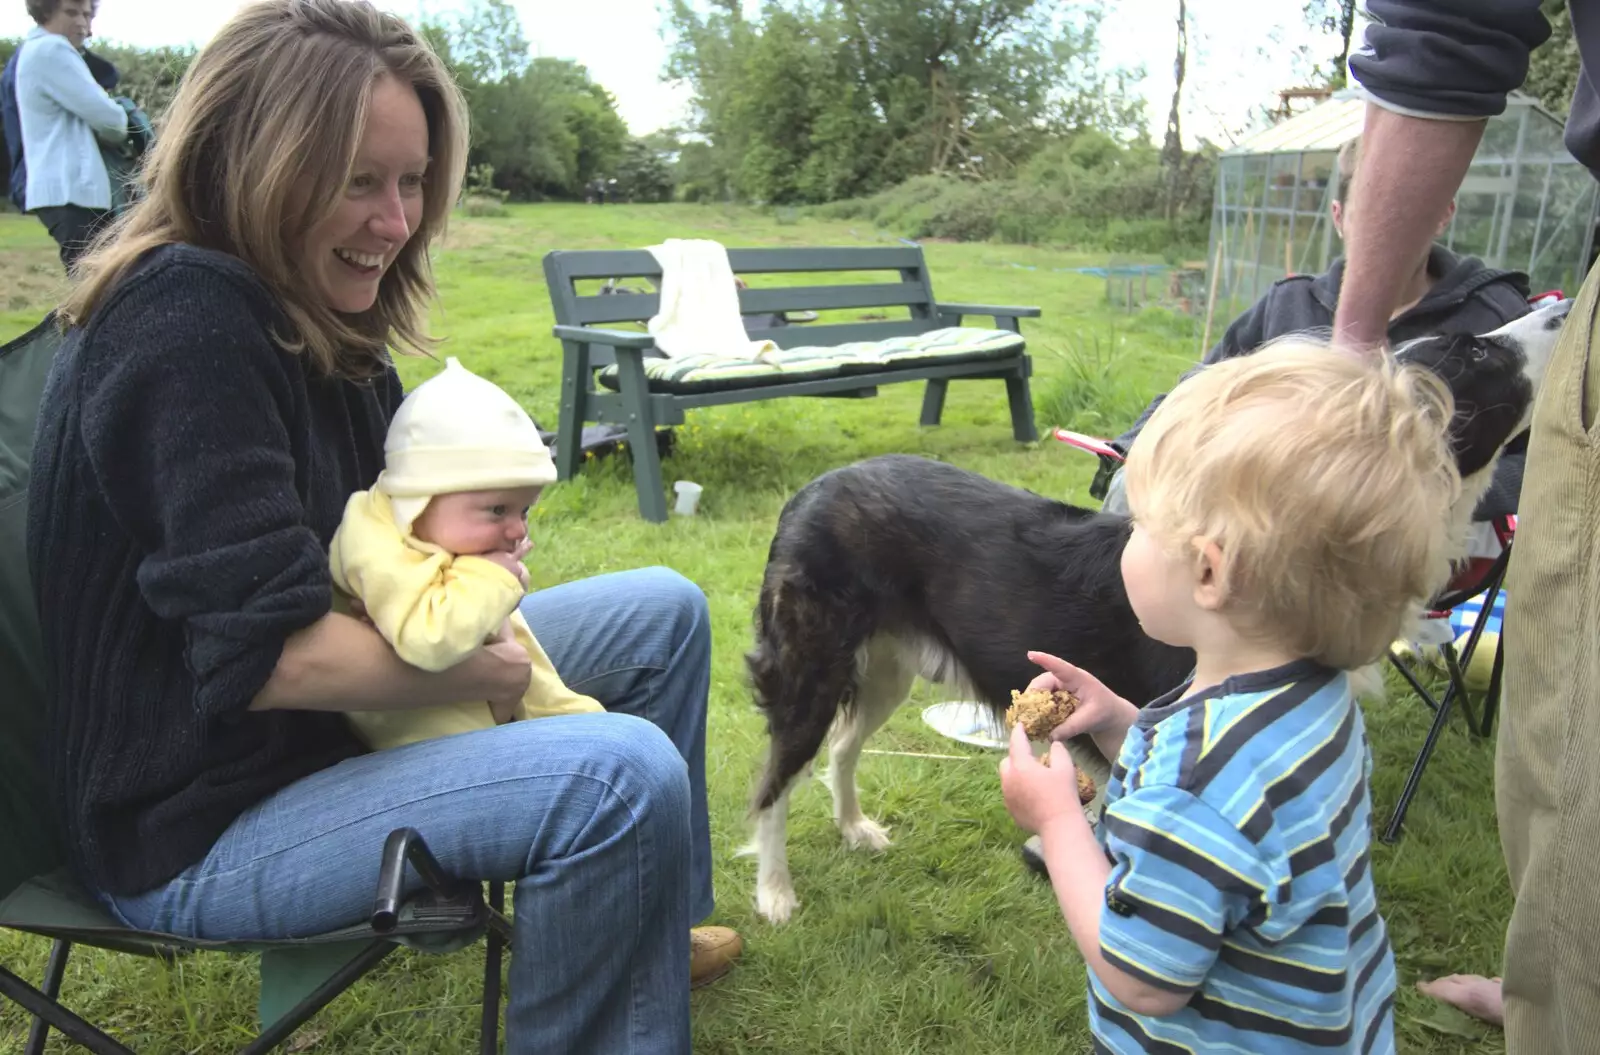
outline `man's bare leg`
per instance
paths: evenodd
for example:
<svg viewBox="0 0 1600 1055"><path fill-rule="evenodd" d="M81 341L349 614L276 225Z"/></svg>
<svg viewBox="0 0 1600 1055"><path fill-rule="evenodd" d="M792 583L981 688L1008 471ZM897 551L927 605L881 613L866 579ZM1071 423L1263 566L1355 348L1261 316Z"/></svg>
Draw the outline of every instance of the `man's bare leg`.
<svg viewBox="0 0 1600 1055"><path fill-rule="evenodd" d="M1503 1026L1504 1016L1501 977L1487 978L1477 975L1453 975L1427 982L1419 982L1416 987L1423 994L1451 1005L1473 1017L1497 1026Z"/></svg>

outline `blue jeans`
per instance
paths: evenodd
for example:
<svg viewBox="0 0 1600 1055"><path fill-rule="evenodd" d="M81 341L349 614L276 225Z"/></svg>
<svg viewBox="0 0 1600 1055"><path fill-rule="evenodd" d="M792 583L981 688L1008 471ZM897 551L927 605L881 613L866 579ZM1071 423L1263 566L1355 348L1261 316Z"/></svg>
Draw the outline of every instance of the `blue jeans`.
<svg viewBox="0 0 1600 1055"><path fill-rule="evenodd" d="M209 939L272 939L323 932L361 921L372 908L381 846L392 828L412 825L447 869L458 876L515 882L515 910L506 1025L506 1052L676 1053L689 1051L689 928L713 911L704 757L711 632L703 593L677 573L657 568L596 577L540 591L524 600L523 615L568 685L603 702L609 713L541 718L349 759L289 786L238 817L204 859L164 886L137 896L106 898L109 908L131 926Z"/></svg>

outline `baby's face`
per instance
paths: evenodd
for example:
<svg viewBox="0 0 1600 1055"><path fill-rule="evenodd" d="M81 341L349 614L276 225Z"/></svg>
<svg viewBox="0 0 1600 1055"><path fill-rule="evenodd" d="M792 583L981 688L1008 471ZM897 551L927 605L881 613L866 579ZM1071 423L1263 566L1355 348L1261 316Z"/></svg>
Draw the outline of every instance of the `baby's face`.
<svg viewBox="0 0 1600 1055"><path fill-rule="evenodd" d="M456 555L478 555L496 552L514 552L527 540L527 513L537 501L542 489L537 486L444 494L433 497L413 525L413 535Z"/></svg>

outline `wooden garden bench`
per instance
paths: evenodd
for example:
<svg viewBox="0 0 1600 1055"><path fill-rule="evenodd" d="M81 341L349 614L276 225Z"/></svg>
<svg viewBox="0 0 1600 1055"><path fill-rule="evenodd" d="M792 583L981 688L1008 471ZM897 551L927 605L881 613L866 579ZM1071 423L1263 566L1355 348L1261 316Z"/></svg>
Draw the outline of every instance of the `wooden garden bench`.
<svg viewBox="0 0 1600 1055"><path fill-rule="evenodd" d="M661 279L662 268L648 250L552 251L543 262L564 357L556 455L559 479L571 479L581 467L580 437L586 422L626 425L641 515L652 522L666 521L667 509L655 429L683 423L690 408L799 396L871 398L884 383L926 381L920 424L938 425L951 379L1000 379L1005 381L1014 437L1022 443L1037 440L1029 386L1031 364L1019 326L1020 318L1040 316L1040 308L937 302L921 247L886 247L729 249L729 263L737 276L892 272L895 280L745 288L739 291L741 311L750 314L888 307L907 309L906 318L753 329L752 340L771 339L783 351L763 362L689 355L666 359L645 330L608 328L621 323L643 324L659 311L656 293L598 291L601 280L623 278ZM966 315L992 316L993 330L960 327Z"/></svg>

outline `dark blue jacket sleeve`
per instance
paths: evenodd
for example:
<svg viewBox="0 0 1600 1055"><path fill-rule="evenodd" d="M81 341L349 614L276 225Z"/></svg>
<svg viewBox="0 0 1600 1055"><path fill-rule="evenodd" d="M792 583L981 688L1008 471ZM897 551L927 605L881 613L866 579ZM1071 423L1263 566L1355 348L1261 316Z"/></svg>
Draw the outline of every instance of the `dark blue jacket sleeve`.
<svg viewBox="0 0 1600 1055"><path fill-rule="evenodd" d="M1364 43L1350 55L1350 73L1375 102L1388 108L1421 116L1483 118L1503 113L1508 93L1522 85L1528 72L1530 52L1550 36L1550 27L1538 0L1368 0L1367 8L1373 22L1366 29Z"/></svg>

